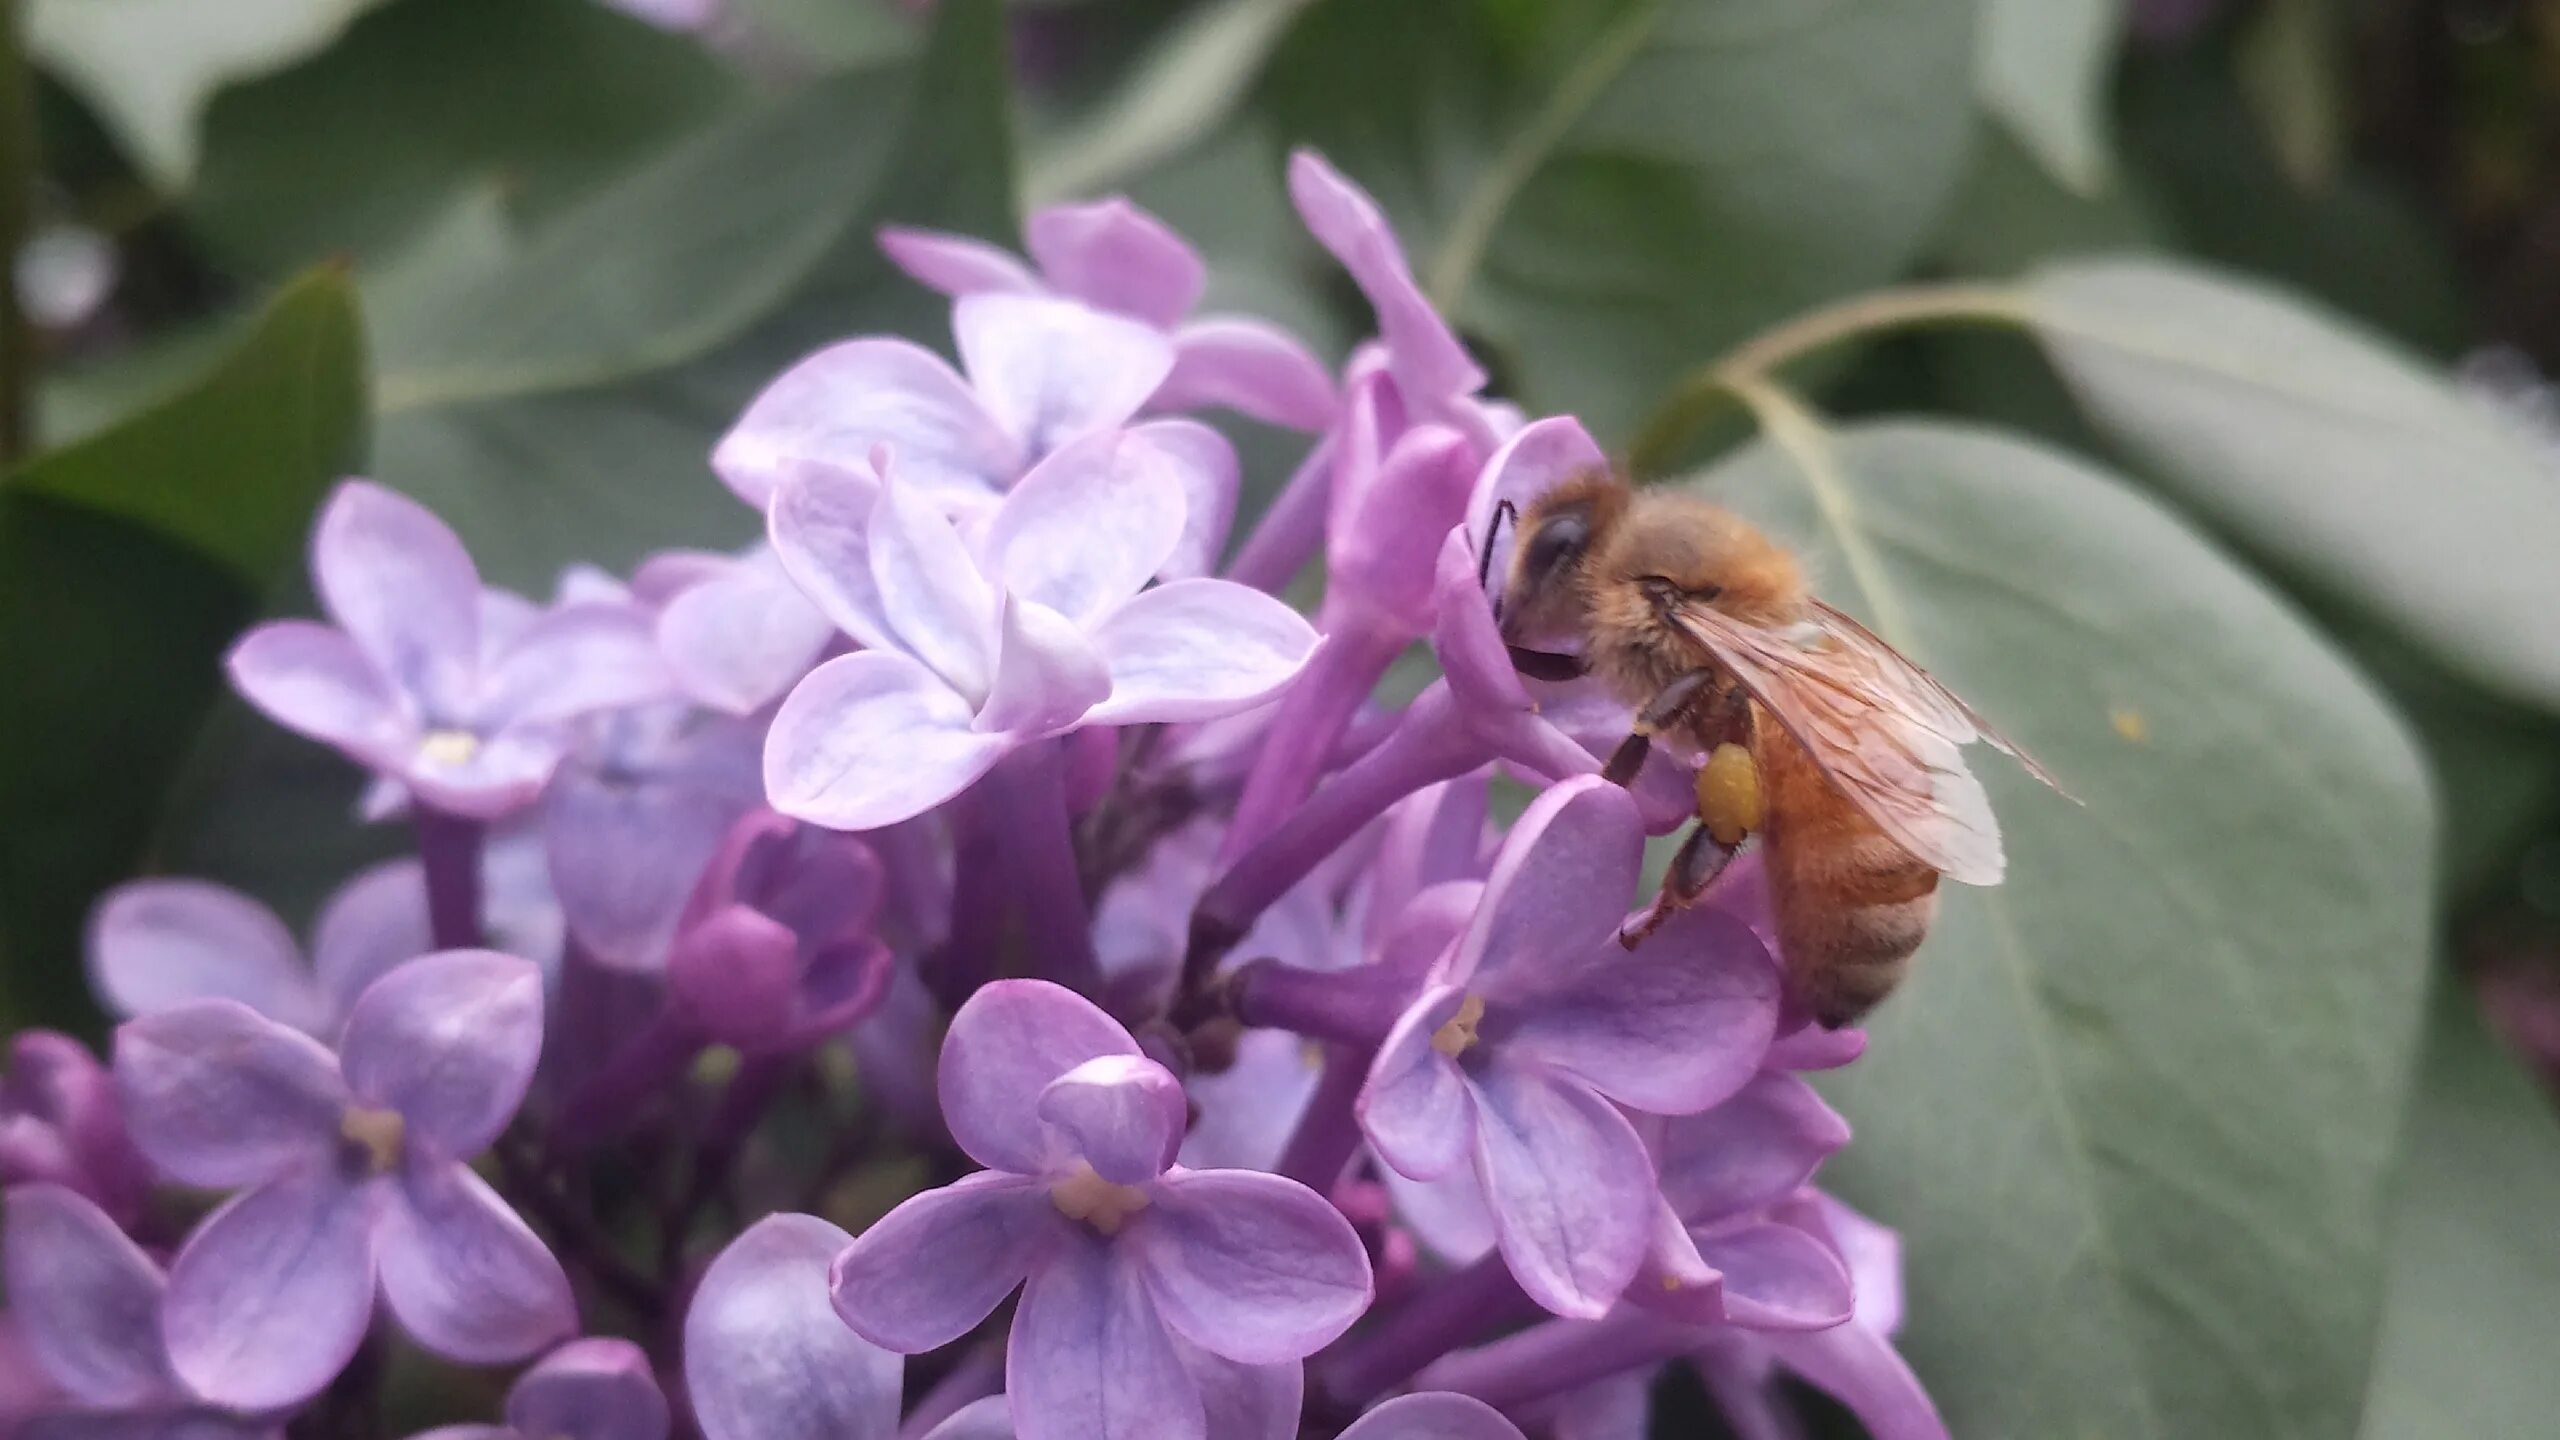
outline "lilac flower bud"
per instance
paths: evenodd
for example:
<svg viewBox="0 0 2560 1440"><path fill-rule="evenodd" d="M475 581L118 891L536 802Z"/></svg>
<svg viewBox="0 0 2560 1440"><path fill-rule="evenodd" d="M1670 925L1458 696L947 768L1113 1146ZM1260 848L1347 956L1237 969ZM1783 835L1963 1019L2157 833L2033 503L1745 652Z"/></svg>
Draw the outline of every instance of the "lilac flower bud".
<svg viewBox="0 0 2560 1440"><path fill-rule="evenodd" d="M119 1224L131 1224L139 1215L151 1180L146 1165L130 1139L111 1075L78 1041L53 1031L23 1031L11 1039L8 1075L0 1087L0 1186L41 1182L59 1186L97 1204Z"/></svg>
<svg viewBox="0 0 2560 1440"><path fill-rule="evenodd" d="M895 960L873 934L881 903L882 867L868 846L854 837L820 831L762 810L738 822L689 903L668 970L674 1000L708 1037L752 1053L797 1049L844 1030L878 1007L886 993Z"/></svg>
<svg viewBox="0 0 2560 1440"><path fill-rule="evenodd" d="M671 1412L644 1353L634 1344L618 1338L588 1338L564 1343L519 1377L508 1392L502 1425L452 1425L421 1433L412 1440L667 1440Z"/></svg>

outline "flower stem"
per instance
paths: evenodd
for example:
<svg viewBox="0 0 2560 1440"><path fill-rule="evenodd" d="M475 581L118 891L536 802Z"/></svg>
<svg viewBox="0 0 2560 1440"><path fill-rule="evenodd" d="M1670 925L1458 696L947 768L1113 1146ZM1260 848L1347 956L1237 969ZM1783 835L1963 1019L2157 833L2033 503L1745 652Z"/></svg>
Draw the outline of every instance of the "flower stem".
<svg viewBox="0 0 2560 1440"><path fill-rule="evenodd" d="M1541 1313L1521 1290L1498 1250L1462 1269L1435 1278L1402 1307L1387 1315L1377 1326L1316 1361L1315 1378L1327 1397L1354 1411L1452 1351L1489 1332Z"/></svg>
<svg viewBox="0 0 2560 1440"><path fill-rule="evenodd" d="M474 948L483 944L481 854L485 830L483 822L420 805L415 818L419 851L425 877L432 942L439 949Z"/></svg>
<svg viewBox="0 0 2560 1440"><path fill-rule="evenodd" d="M1333 479L1332 439L1329 434L1311 449L1268 508L1226 569L1225 578L1276 594L1287 586L1314 556L1322 541Z"/></svg>
<svg viewBox="0 0 2560 1440"><path fill-rule="evenodd" d="M1882 331L1931 324L1967 324L2024 327L2034 320L2032 307L2020 289L2002 285L1956 283L1897 287L1858 296L1805 313L1756 337L1717 360L1697 368L1678 381L1641 428L1630 451L1630 467L1639 477L1654 475L1674 462L1720 405L1735 397L1737 383L1763 379L1779 368L1825 348Z"/></svg>
<svg viewBox="0 0 2560 1440"><path fill-rule="evenodd" d="M1338 740L1410 638L1388 632L1377 624L1354 624L1327 635L1324 643L1275 708L1221 846L1220 860L1230 862L1272 831L1315 787Z"/></svg>
<svg viewBox="0 0 2560 1440"><path fill-rule="evenodd" d="M1001 843L1000 855L1009 883L1008 902L1021 919L1034 963L1033 973L1090 996L1100 991L1100 970L1093 946L1090 911L1077 861L1065 786L1063 742L1051 741L1028 746L1005 758L980 784L986 791L975 822L989 827Z"/></svg>
<svg viewBox="0 0 2560 1440"><path fill-rule="evenodd" d="M1685 1354L1701 1343L1699 1331L1629 1309L1596 1321L1554 1320L1465 1352L1447 1356L1419 1372L1417 1385L1471 1395L1498 1409L1509 1409Z"/></svg>
<svg viewBox="0 0 2560 1440"><path fill-rule="evenodd" d="M1325 1058L1318 1082L1276 1165L1276 1173L1304 1184L1321 1195L1330 1196L1358 1150L1361 1138L1354 1107L1371 1065L1374 1046L1332 1044L1325 1047Z"/></svg>
<svg viewBox="0 0 2560 1440"><path fill-rule="evenodd" d="M1229 982L1230 1005L1236 1018L1248 1028L1280 1028L1321 1041L1372 1048L1383 1041L1415 987L1410 976L1390 974L1375 965L1340 971L1320 971L1291 966L1268 958L1246 963Z"/></svg>

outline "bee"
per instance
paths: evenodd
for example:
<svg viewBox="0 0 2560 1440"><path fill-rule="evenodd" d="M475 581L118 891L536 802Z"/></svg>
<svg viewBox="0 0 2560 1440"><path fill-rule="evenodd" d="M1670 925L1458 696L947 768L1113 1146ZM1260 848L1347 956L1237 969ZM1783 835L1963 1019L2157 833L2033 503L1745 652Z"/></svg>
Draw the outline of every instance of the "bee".
<svg viewBox="0 0 2560 1440"><path fill-rule="evenodd" d="M1652 912L1622 939L1631 946L1698 897L1753 834L1763 847L1781 957L1797 997L1826 1028L1859 1019L1897 987L1934 917L1940 878L1986 887L2001 882L2005 861L1995 817L1961 750L1977 740L2001 749L2050 786L2052 778L1940 683L1856 621L1811 595L1796 556L1729 511L1689 493L1635 489L1605 472L1568 479L1516 515L1517 539L1496 616L1516 667L1536 679L1594 676L1637 711L1631 733L1609 758L1603 774L1621 785L1632 780L1659 736L1707 757L1697 776L1698 822L1677 853ZM1560 639L1580 642L1572 654L1532 646ZM1487 534L1483 567L1489 579L1494 535Z"/></svg>

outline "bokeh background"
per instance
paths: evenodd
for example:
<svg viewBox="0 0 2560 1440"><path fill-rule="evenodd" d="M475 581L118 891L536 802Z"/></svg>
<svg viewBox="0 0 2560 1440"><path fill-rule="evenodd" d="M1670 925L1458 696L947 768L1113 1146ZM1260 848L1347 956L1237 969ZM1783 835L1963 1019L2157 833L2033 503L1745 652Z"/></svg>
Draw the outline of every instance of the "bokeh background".
<svg viewBox="0 0 2560 1440"><path fill-rule="evenodd" d="M2081 808L1995 776L2017 870L1997 895L1959 897L1865 1061L1830 1091L1861 1129L1841 1184L1910 1241L1910 1353L1962 1436L2548 1435L2560 1408L2560 1125L2560 391L2560 4L2550 0L710 0L0 0L0 251L14 260L0 381L0 1020L99 1032L81 971L80 923L105 885L163 869L240 884L294 915L402 832L349 825L357 777L224 697L213 660L252 616L297 609L302 533L327 482L359 470L411 491L456 523L493 580L540 592L573 560L621 568L654 547L742 545L755 527L705 470L710 443L764 378L824 340L877 330L944 344L942 304L887 268L870 235L891 220L1012 242L1030 205L1123 191L1185 230L1211 261L1210 307L1269 315L1337 358L1370 321L1287 209L1283 156L1311 143L1380 195L1431 291L1530 412L1571 411L1664 476L1690 475L1806 547L1829 591L1939 668L2062 773ZM1961 322L1848 327L1784 367L1813 444L1772 444L1693 375L1744 342L1887 287ZM1235 424L1259 496L1298 458L1288 437Z"/></svg>

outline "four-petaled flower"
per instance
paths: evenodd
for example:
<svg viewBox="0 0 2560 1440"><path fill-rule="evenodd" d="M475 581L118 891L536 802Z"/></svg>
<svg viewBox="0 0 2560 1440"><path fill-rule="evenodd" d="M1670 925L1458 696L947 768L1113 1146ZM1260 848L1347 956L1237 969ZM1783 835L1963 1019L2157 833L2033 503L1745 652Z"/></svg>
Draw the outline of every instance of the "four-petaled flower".
<svg viewBox="0 0 2560 1440"><path fill-rule="evenodd" d="M198 1001L131 1020L117 1032L114 1069L136 1144L151 1161L182 1184L242 1190L201 1225L174 1259L162 1321L176 1375L209 1400L246 1410L278 1409L307 1399L343 1368L370 1326L377 1289L408 1333L428 1350L471 1364L522 1359L574 1329L567 1279L542 1242L465 1163L490 1146L518 1107L534 1071L542 1036L542 978L532 962L488 951L446 951L408 962L375 981L350 1008L336 1052L231 1000Z"/></svg>
<svg viewBox="0 0 2560 1440"><path fill-rule="evenodd" d="M127 883L110 893L91 916L86 945L93 987L107 1008L126 1019L209 998L234 1000L281 1024L321 1036L332 1032L362 990L389 969L431 948L423 874L415 862L393 861L361 873L330 897L313 928L308 962L284 923L265 904L221 885L191 879L149 879Z"/></svg>
<svg viewBox="0 0 2560 1440"><path fill-rule="evenodd" d="M1290 1366L1342 1334L1372 1299L1370 1267L1354 1230L1332 1206L1297 1182L1260 1172L1187 1170L1175 1164L1186 1108L1180 1084L1091 1003L1044 981L999 981L982 989L960 1009L944 1045L939 1077L945 1117L959 1146L989 1170L908 1200L862 1235L836 1262L831 1280L838 1312L862 1336L909 1354L951 1343L978 1325L1017 1285L1023 1289L1008 1344L1007 1377L1015 1430L1028 1440L1202 1440L1207 1422L1201 1384L1186 1365L1181 1343L1238 1366Z"/></svg>
<svg viewBox="0 0 2560 1440"><path fill-rule="evenodd" d="M509 1389L500 1425L465 1424L445 1426L419 1434L411 1440L666 1440L670 1427L670 1407L653 1374L646 1354L630 1341L617 1338L585 1338L561 1345L520 1376Z"/></svg>
<svg viewBox="0 0 2560 1440"><path fill-rule="evenodd" d="M764 773L771 804L786 814L841 830L868 830L909 818L952 798L1017 746L1084 726L1203 720L1257 705L1295 677L1317 641L1306 621L1279 600L1243 585L1198 577L1149 586L1183 538L1187 503L1177 461L1138 432L1112 432L1073 442L1040 463L968 537L911 481L904 452L878 471L801 470L774 496L770 522L775 549L808 595L866 649L822 664L785 699L768 736Z"/></svg>

